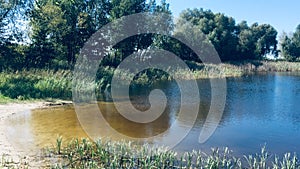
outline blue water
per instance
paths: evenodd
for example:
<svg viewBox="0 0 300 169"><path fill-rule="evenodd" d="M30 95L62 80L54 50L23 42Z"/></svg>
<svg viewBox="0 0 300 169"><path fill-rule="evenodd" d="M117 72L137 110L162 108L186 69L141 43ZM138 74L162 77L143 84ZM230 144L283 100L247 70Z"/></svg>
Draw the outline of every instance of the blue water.
<svg viewBox="0 0 300 169"><path fill-rule="evenodd" d="M247 76L239 78L227 78L227 97L225 109L222 119L216 131L206 143L200 145L197 141L202 123L205 118L199 117L195 126L188 136L177 148L181 150L202 149L206 150L212 147L229 147L236 155L249 154L260 152L261 147L265 146L269 152L281 155L287 152L295 152L300 154L300 73L269 73L267 74L262 74ZM199 85L208 83L205 79L198 82ZM205 113L205 106L202 106L204 115ZM209 93L203 97L209 98ZM204 85L203 90L209 85Z"/></svg>

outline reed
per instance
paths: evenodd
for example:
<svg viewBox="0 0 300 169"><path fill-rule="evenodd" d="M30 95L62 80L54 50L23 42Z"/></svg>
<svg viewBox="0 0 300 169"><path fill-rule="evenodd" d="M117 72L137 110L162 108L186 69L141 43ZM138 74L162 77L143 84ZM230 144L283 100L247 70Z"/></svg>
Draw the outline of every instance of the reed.
<svg viewBox="0 0 300 169"><path fill-rule="evenodd" d="M126 168L146 168L161 168L184 169L192 169L196 168L209 169L300 169L300 164L296 154L287 153L282 157L268 153L265 146L261 150L261 152L254 155L245 155L242 159L232 155L232 151L227 148L220 149L218 148L212 148L210 152L206 153L201 151L194 150L190 152L178 153L174 151L168 150L164 147L152 147L149 145L138 145L128 141L111 141L107 139L100 139L94 142L84 138L80 140L76 139L63 144L63 140L62 137L58 137L54 147L47 148L43 160L51 163L50 164L46 163L43 167L56 169L69 168L80 168L84 169L88 168L92 169L97 168L109 168L113 169ZM16 163L6 156L2 156L0 163L0 168L29 168L30 164L26 163Z"/></svg>
<svg viewBox="0 0 300 169"><path fill-rule="evenodd" d="M212 149L210 153L206 153L194 150L190 152L180 153L168 150L164 147L156 147L154 148L148 145L139 146L131 142L121 141L117 142L108 140L100 139L96 142L92 142L87 139L80 139L82 140L75 139L61 149L61 153L57 153L56 149L49 149L49 153L51 153L55 156L61 159L61 163L52 164L53 168L109 168L113 169L122 168L182 168L191 169L195 168L224 169L240 169L244 168L259 169L267 169L271 168L278 169L299 169L300 165L296 155L293 156L289 153L285 154L281 160L278 156L273 156L267 152L265 147L262 148L260 153L253 155L244 156L244 160L233 156L231 151L227 148L220 149L216 148Z"/></svg>
<svg viewBox="0 0 300 169"><path fill-rule="evenodd" d="M71 97L71 80L70 71L61 71L39 70L33 70L27 71L23 71L9 72L4 72L0 73L0 91L3 96L13 99L22 100L34 99L51 98L56 98L65 99Z"/></svg>

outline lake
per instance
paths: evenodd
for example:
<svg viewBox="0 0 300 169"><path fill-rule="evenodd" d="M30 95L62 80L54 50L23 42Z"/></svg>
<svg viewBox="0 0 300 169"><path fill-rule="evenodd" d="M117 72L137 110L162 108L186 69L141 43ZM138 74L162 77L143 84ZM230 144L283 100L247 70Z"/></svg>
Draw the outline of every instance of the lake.
<svg viewBox="0 0 300 169"><path fill-rule="evenodd" d="M229 147L235 155L240 156L244 154L253 154L259 152L265 144L269 152L281 155L286 152L295 152L300 153L300 73L268 73L264 74L257 74L234 78L227 78L227 98L224 112L220 123L216 122L217 128L213 135L203 144L198 143L199 135L208 112L210 105L211 96L209 80L198 80L199 91L200 95L200 107L197 119L192 129L188 134L174 149L178 151L190 151L193 149L199 149L205 151L209 151L211 147ZM80 138L87 136L77 119L74 106L68 106L34 110L16 115L12 116L7 122L7 135L15 146L20 148L35 149L54 144L58 135L62 135L64 139L69 140L74 137ZM155 88L159 88L164 91L168 99L166 110L153 122L143 124L133 122L128 120L118 113L112 101L102 101L98 103L103 116L113 129L130 137L143 138L157 135L167 130L172 130L171 125L176 119L180 105L180 94L178 86L175 82L164 82L148 88L133 89L130 91L131 97L131 101L136 108L142 110L147 110L150 106L148 99L149 92ZM122 138L108 133L102 137L109 137L116 141ZM94 111L87 106L86 111Z"/></svg>

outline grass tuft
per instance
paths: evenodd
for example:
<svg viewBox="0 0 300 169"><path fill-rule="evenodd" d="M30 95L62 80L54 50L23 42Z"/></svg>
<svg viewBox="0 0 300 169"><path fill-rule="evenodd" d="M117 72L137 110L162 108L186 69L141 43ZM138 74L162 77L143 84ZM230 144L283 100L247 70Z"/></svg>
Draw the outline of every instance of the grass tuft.
<svg viewBox="0 0 300 169"><path fill-rule="evenodd" d="M57 148L51 150L50 148L49 153L56 157L61 159L59 163L51 164L56 168L109 168L113 169L122 168L176 168L182 168L191 169L195 168L224 169L240 169L244 168L259 169L267 169L271 168L278 169L299 169L300 165L296 155L293 156L289 153L285 154L281 160L277 155L273 160L271 155L267 152L265 147L262 148L260 153L254 155L244 156L244 161L241 159L233 156L231 151L227 148L221 149L215 148L211 150L211 153L207 154L200 151L196 151L181 153L179 154L173 151L169 151L163 147L159 147L153 148L148 145L139 146L135 145L131 142L120 141L118 142L100 139L96 142L92 142L87 139L82 139L80 140L76 139L66 144L66 146L61 148L61 152L57 153ZM58 138L60 142L62 138Z"/></svg>

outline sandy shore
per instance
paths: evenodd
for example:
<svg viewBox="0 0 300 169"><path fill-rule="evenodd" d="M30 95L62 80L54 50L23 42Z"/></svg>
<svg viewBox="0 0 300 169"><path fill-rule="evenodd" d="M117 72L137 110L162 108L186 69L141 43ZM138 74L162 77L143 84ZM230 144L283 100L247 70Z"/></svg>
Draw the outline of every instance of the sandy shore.
<svg viewBox="0 0 300 169"><path fill-rule="evenodd" d="M21 149L17 148L12 145L7 137L5 122L10 116L27 111L38 108L44 108L55 105L60 105L47 102L32 102L30 103L18 103L0 104L0 167L1 169L1 165L6 164L3 166L18 168L45 168L45 162L46 161L42 160L41 154L36 154L39 152L33 152L29 153Z"/></svg>

